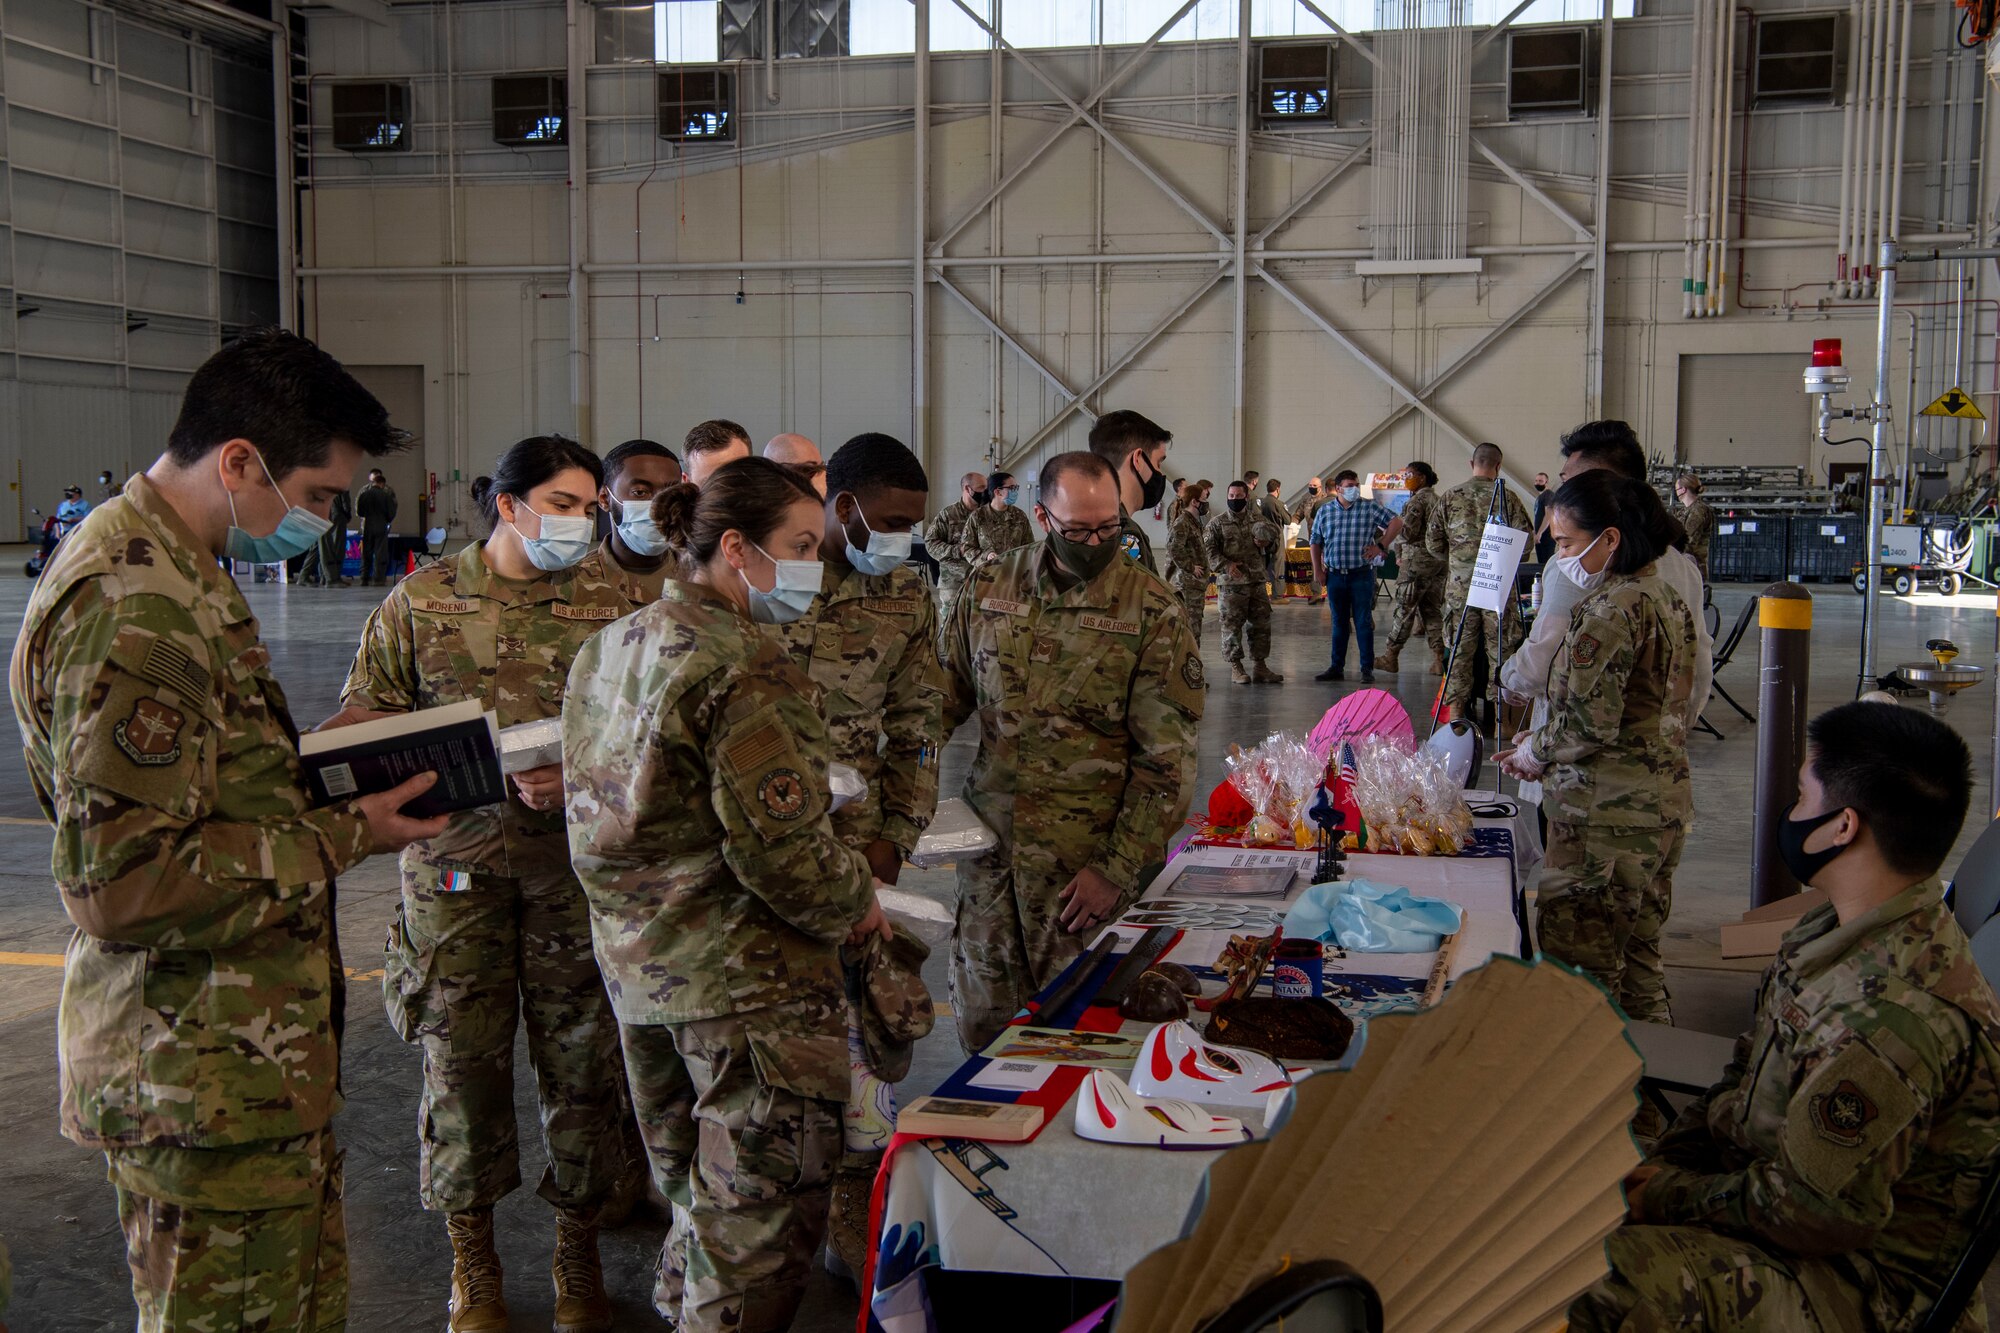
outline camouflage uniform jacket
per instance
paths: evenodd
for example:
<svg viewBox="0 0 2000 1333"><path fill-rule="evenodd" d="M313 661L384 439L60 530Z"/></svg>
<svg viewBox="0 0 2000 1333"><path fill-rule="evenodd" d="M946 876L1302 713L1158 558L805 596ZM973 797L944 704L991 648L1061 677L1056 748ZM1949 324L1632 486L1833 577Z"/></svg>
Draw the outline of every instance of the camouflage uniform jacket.
<svg viewBox="0 0 2000 1333"><path fill-rule="evenodd" d="M828 821L828 746L818 690L765 632L716 594L696 584L669 580L661 599L586 643L575 660L563 715L568 827L572 860L590 901L595 952L617 1017L626 1024L682 1023L801 1001L844 1022L845 1000L837 949L871 902L872 879L865 859L836 840Z"/></svg>
<svg viewBox="0 0 2000 1333"><path fill-rule="evenodd" d="M1184 509L1176 518L1170 531L1169 546L1170 562L1180 577L1201 578L1206 576L1208 565L1200 519L1192 509Z"/></svg>
<svg viewBox="0 0 2000 1333"><path fill-rule="evenodd" d="M1312 520L1319 507L1328 501L1324 494L1316 496L1309 493L1295 505L1290 516L1300 526L1302 534L1309 534L1311 530Z"/></svg>
<svg viewBox="0 0 2000 1333"><path fill-rule="evenodd" d="M968 568L977 567L985 555L1002 555L1016 548L1032 544L1034 537L1026 514L1012 505L989 505L973 512L968 518L961 533L960 556Z"/></svg>
<svg viewBox="0 0 2000 1333"><path fill-rule="evenodd" d="M1544 782L1544 804L1551 818L1598 827L1649 828L1686 821L1692 812L1686 746L1695 676L1693 612L1651 563L1633 576L1613 575L1577 604L1549 677L1549 714L1526 742L1532 754L1549 766Z"/></svg>
<svg viewBox="0 0 2000 1333"><path fill-rule="evenodd" d="M1647 1220L1744 1234L1784 1254L1821 1258L1865 1297L1873 1328L1904 1330L1918 1325L1973 1234L1973 1223L2000 1154L2000 1008L1933 876L1845 925L1831 903L1810 910L1788 934L1761 982L1756 1018L1719 1082L1682 1112L1649 1159L1665 1165L1644 1189Z"/></svg>
<svg viewBox="0 0 2000 1333"><path fill-rule="evenodd" d="M1415 582L1439 578L1447 572L1445 562L1432 554L1427 545L1429 530L1440 522L1439 493L1435 486L1425 486L1408 499L1400 516L1404 525L1397 538L1395 549L1399 579Z"/></svg>
<svg viewBox="0 0 2000 1333"><path fill-rule="evenodd" d="M1157 576L1159 571L1152 549L1150 538L1121 503L1120 513L1122 529L1120 540L1126 556Z"/></svg>
<svg viewBox="0 0 2000 1333"><path fill-rule="evenodd" d="M568 570L519 583L498 577L484 561L482 544L472 544L452 560L426 567L398 583L368 619L341 697L346 705L397 713L474 700L495 711L500 728L560 716L568 667L586 641L633 608L624 593L592 555ZM558 812L529 810L510 788L506 803L458 812L439 838L411 844L403 853L403 865L510 876L526 866L545 867L567 854Z"/></svg>
<svg viewBox="0 0 2000 1333"><path fill-rule="evenodd" d="M1494 482L1476 476L1443 493L1426 523L1425 550L1445 568L1452 586L1462 593L1472 574L1491 502ZM1534 529L1528 510L1510 488L1505 490L1501 523L1528 533Z"/></svg>
<svg viewBox="0 0 2000 1333"><path fill-rule="evenodd" d="M932 518L923 533L927 553L939 564L941 578L950 581L962 580L968 571L960 546L965 524L975 508L960 500L949 505Z"/></svg>
<svg viewBox="0 0 2000 1333"><path fill-rule="evenodd" d="M850 847L863 848L877 839L886 840L907 857L935 813L938 784L935 751L941 747L942 678L936 655L936 610L915 568L905 565L884 576L869 576L831 559L825 563L823 591L800 620L765 629L788 654L794 667L820 690L830 760L853 767L868 785L868 797L829 816L836 835Z"/></svg>
<svg viewBox="0 0 2000 1333"><path fill-rule="evenodd" d="M1011 852L1016 874L1044 881L1091 866L1132 897L1141 888L1140 871L1164 858L1169 837L1185 818L1194 784L1197 730L1205 703L1202 660L1177 597L1159 577L1119 558L1091 583L1059 588L1049 546L1041 543L1011 553L969 579L943 640L949 678L943 736L977 711L981 742L963 796Z"/></svg>
<svg viewBox="0 0 2000 1333"><path fill-rule="evenodd" d="M62 1132L78 1143L211 1149L294 1138L322 1129L338 1106L338 1035L344 988L332 923L332 877L366 857L372 836L352 801L311 810L285 696L271 675L257 624L233 581L143 474L72 533L34 587L12 658L10 687L37 801L55 827L53 877L77 932L70 940L58 1019Z"/></svg>
<svg viewBox="0 0 2000 1333"><path fill-rule="evenodd" d="M1674 505L1673 514L1682 524L1687 534L1687 553L1697 560L1706 559L1715 530L1715 517L1713 508L1704 499L1698 498L1688 506Z"/></svg>
<svg viewBox="0 0 2000 1333"><path fill-rule="evenodd" d="M628 611L647 605L658 598L667 579L672 576L678 566L671 555L655 570L648 572L630 570L619 561L613 551L611 537L606 537L584 562L580 563L575 572L594 580L602 579L616 584L625 598ZM595 567L587 571L584 567L595 561Z"/></svg>
<svg viewBox="0 0 2000 1333"><path fill-rule="evenodd" d="M1208 567L1212 570L1219 585L1232 586L1265 583L1265 555L1276 538L1271 526L1253 506L1247 506L1240 515L1226 510L1209 520L1203 535L1203 547ZM1231 571L1232 563L1240 567L1240 572Z"/></svg>

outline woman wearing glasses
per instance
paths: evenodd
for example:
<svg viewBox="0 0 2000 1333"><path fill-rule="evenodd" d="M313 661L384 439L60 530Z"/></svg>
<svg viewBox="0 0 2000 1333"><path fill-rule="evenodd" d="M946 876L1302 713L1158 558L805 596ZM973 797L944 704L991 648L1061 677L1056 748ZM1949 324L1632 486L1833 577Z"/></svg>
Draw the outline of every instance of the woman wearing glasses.
<svg viewBox="0 0 2000 1333"><path fill-rule="evenodd" d="M1173 589L1146 567L1120 556L1122 525L1116 475L1106 461L1086 452L1053 457L1041 474L1036 519L1048 537L971 572L943 637L948 693L943 735L977 711L981 741L963 796L1000 840L988 853L958 862L959 902L950 974L961 1039L969 1051L982 1049L1016 1013L1140 893L1189 807L1205 680L1198 650Z"/></svg>

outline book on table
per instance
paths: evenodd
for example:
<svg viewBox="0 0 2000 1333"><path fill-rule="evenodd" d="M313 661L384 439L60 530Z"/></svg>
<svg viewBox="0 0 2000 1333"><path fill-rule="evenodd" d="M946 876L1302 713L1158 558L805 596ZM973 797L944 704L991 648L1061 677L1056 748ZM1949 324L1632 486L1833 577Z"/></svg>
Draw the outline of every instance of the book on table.
<svg viewBox="0 0 2000 1333"><path fill-rule="evenodd" d="M310 789L317 804L379 793L427 771L438 773L438 784L402 808L411 817L428 817L504 802L507 794L499 758L499 733L495 716L476 701L467 701L306 734L300 738L299 752Z"/></svg>

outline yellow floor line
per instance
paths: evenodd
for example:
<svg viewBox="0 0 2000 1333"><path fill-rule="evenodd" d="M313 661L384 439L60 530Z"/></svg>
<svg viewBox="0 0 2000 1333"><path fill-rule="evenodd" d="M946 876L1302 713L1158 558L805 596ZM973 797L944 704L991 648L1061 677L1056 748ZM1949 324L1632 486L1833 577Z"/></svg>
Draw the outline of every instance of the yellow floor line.
<svg viewBox="0 0 2000 1333"><path fill-rule="evenodd" d="M0 817L0 825L31 826L45 828L50 828L47 820L39 818L5 817Z"/></svg>
<svg viewBox="0 0 2000 1333"><path fill-rule="evenodd" d="M61 954L31 953L0 951L0 965L31 966L61 968L65 957Z"/></svg>

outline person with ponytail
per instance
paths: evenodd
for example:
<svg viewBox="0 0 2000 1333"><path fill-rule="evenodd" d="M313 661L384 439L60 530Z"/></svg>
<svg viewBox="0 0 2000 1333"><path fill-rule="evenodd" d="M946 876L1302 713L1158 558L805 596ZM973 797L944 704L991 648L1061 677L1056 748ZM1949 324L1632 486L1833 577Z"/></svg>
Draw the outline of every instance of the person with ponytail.
<svg viewBox="0 0 2000 1333"><path fill-rule="evenodd" d="M445 1213L454 1255L448 1327L454 1333L507 1328L501 1270L493 1241L493 1205L521 1184L513 1064L516 1029L524 1018L549 1160L537 1190L556 1207L555 1327L562 1333L610 1329L613 1315L603 1290L596 1241L601 1209L635 1167L623 1133L617 1029L592 950L586 899L571 865L563 819L563 773L554 763L512 775L506 803L455 813L442 836L411 844L402 857L401 901L389 932L383 989L395 1031L424 1052L418 1189L425 1209ZM474 700L492 711L501 728L559 717L570 662L594 635L632 608L618 580L591 558L603 468L596 454L567 438L542 435L517 442L472 489L491 531L487 539L400 581L369 619L332 725Z"/></svg>
<svg viewBox="0 0 2000 1333"><path fill-rule="evenodd" d="M790 1327L824 1231L851 1076L840 946L889 935L866 855L837 838L829 820L829 741L816 687L765 625L787 625L808 613L826 585L821 558L829 507L797 473L768 459L746 458L654 496L652 514L678 566L659 599L580 648L563 708L563 761L571 856L588 897L598 957L618 1019L630 1087L656 1184L675 1206L654 1295L655 1308L682 1333L772 1333Z"/></svg>
<svg viewBox="0 0 2000 1333"><path fill-rule="evenodd" d="M1687 823L1692 813L1686 746L1695 682L1696 609L1660 574L1659 563L1679 531L1646 483L1603 468L1577 473L1558 490L1549 506L1558 565L1583 590L1550 673L1547 716L1498 757L1501 769L1525 781L1540 780L1548 823L1547 850L1538 881L1537 937L1541 952L1593 976L1634 1020L1671 1021L1659 946Z"/></svg>

